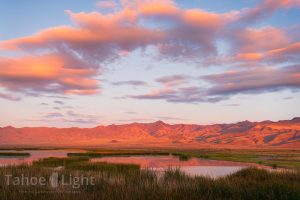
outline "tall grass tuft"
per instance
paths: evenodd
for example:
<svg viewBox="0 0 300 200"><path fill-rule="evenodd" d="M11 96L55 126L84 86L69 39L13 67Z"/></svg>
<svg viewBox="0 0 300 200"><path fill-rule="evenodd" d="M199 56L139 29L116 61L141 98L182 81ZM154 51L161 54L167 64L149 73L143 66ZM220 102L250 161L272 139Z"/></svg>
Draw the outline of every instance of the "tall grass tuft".
<svg viewBox="0 0 300 200"><path fill-rule="evenodd" d="M37 161L31 165L9 166L0 168L0 200L7 200L15 199L22 200L82 200L99 199L112 200L117 199L128 200L149 199L160 200L185 199L189 200L238 199L253 200L253 199L276 200L296 200L300 199L300 173L287 171L275 172L254 168L243 169L235 173L225 177L219 178L212 178L200 176L193 177L183 173L179 168L169 168L163 174L146 169L140 170L138 166L132 165L105 163L90 163L87 158L52 158ZM25 186L7 185L4 176L6 174L12 174L15 176L27 175L28 176L42 176L49 178L57 166L64 166L59 173L74 176L78 175L91 176L95 178L95 185L84 185L77 189L66 187L53 188L48 182L45 186Z"/></svg>

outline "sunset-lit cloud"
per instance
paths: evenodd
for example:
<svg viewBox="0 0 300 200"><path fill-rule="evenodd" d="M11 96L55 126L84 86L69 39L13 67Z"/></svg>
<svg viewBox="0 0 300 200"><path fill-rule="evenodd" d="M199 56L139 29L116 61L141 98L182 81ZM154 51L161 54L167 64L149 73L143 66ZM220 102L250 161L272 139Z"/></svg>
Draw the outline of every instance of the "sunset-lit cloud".
<svg viewBox="0 0 300 200"><path fill-rule="evenodd" d="M300 5L298 1L287 0L265 1L252 8L224 13L209 12L201 9L182 9L173 1L148 1L122 1L123 8L110 14L103 14L99 12L81 12L75 13L69 10L65 11L73 22L75 26L58 26L45 29L33 35L0 42L1 48L7 51L23 51L29 54L35 53L36 55L9 58L5 57L0 57L0 79L1 87L8 90L42 92L54 92L68 94L96 94L99 90L98 82L92 78L101 72L101 66L120 57L125 52L131 52L137 49L144 49L151 45L156 47L161 57L175 59L207 59L213 55L218 56L216 42L217 38L225 38L231 46L228 56L229 63L248 61L279 61L289 59L294 61L299 53L298 43L292 44L288 35L284 30L270 26L259 28L247 28L229 29L225 26L240 22L241 17L250 18L258 16L262 12L270 13L280 8L287 8ZM148 26L148 23L158 21L167 23L166 28ZM115 82L115 85L130 84L135 85L142 85L133 81L126 82ZM102 6L116 3L112 1L97 2ZM157 81L175 85L177 80L167 82L162 79ZM39 55L43 51L51 53ZM268 39L273 38L271 43Z"/></svg>
<svg viewBox="0 0 300 200"><path fill-rule="evenodd" d="M152 91L147 94L129 96L130 98L139 99L165 100L169 102L193 103L202 102L209 102L213 103L228 99L231 95L242 94L257 94L265 92L273 92L287 89L296 90L300 89L300 66L289 66L281 69L267 67L269 68L257 68L247 69L240 71L230 71L222 73L203 76L199 77L199 79L209 82L212 86L206 87L200 85L191 87L169 88L165 88Z"/></svg>
<svg viewBox="0 0 300 200"><path fill-rule="evenodd" d="M241 17L240 19L241 21L252 22L266 18L273 14L276 11L281 8L287 8L296 7L300 6L300 1L298 0L262 0L258 5L253 8L251 8L245 9L243 13L241 13Z"/></svg>
<svg viewBox="0 0 300 200"><path fill-rule="evenodd" d="M96 6L101 7L99 8L109 9L113 9L117 7L117 3L112 0L100 0L102 1L98 1L96 4Z"/></svg>
<svg viewBox="0 0 300 200"><path fill-rule="evenodd" d="M13 58L0 57L0 87L13 91L27 93L43 92L69 94L95 94L99 88L98 87L98 82L92 78L97 73L95 70L83 67L84 63L70 57L66 57L56 54L46 54L48 55L36 56L28 56Z"/></svg>
<svg viewBox="0 0 300 200"><path fill-rule="evenodd" d="M148 84L146 82L137 80L131 80L129 81L120 81L112 82L112 85L119 86L124 85L139 86L147 86Z"/></svg>
<svg viewBox="0 0 300 200"><path fill-rule="evenodd" d="M59 120L67 122L67 117L74 117L68 122L87 124L98 121L98 114L90 115L76 111L77 106L68 104L80 104L84 107L95 106L90 110L111 112L105 108L120 106L117 111L112 112L113 118L118 121L127 112L136 112L129 109L136 106L142 110L134 119L141 121L167 116L160 119L175 120L174 116L155 114L143 116L141 112L149 113L148 107L163 106L178 103L188 106L204 103L228 105L227 108L245 104L238 102L228 102L238 95L276 93L292 92L286 95L295 99L299 92L300 30L299 22L293 18L299 16L300 0L269 0L228 2L222 7L219 1L205 2L166 0L125 0L115 1L111 0L99 1L95 0L89 7L62 6L58 17L44 24L38 26L32 22L24 23L23 31L13 24L9 27L0 25L2 31L0 37L0 99L7 103L12 103L36 97L44 98L37 102L31 102L31 105L39 105L43 110L41 118L50 118L54 123ZM14 23L21 23L19 14ZM16 31L6 31L11 27L15 27ZM177 119L190 118L182 116ZM47 105L41 106L42 101ZM57 117L54 113L61 113Z"/></svg>

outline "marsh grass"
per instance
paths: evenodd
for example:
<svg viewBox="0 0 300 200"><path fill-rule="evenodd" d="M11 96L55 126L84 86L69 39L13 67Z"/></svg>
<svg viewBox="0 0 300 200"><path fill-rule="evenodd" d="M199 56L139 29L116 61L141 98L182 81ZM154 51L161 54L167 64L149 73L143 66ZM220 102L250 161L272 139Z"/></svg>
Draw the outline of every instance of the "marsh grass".
<svg viewBox="0 0 300 200"><path fill-rule="evenodd" d="M29 157L30 155L30 153L21 152L23 153L19 152L0 152L0 157Z"/></svg>
<svg viewBox="0 0 300 200"><path fill-rule="evenodd" d="M79 158L64 158L48 157L50 158L45 158L37 160L38 161L33 161L32 165L34 166L45 167L54 167L65 166L63 167L69 166L74 164L77 165L81 163L82 162L87 162L90 160L87 158L83 158L85 157Z"/></svg>
<svg viewBox="0 0 300 200"><path fill-rule="evenodd" d="M181 150L180 152L174 151L169 151L174 155L183 155L189 157L194 157L206 159L221 160L233 161L238 162L244 162L255 163L272 167L277 166L274 168L283 168L296 169L300 170L300 150L280 149L199 149L195 150Z"/></svg>
<svg viewBox="0 0 300 200"><path fill-rule="evenodd" d="M271 150L269 149L249 149L251 150L243 149L209 149L187 150L175 151L170 149L162 150L129 150L123 149L125 150L95 149L91 149L84 153L68 153L68 157L86 157L93 158L109 156L125 156L160 155L169 155L178 156L181 161L186 161L194 157L198 158L218 160L223 160L239 162L244 162L255 163L272 167L279 168L300 169L300 150L276 149Z"/></svg>
<svg viewBox="0 0 300 200"><path fill-rule="evenodd" d="M65 169L69 170L88 171L97 171L106 172L110 174L123 173L127 173L127 171L140 170L140 166L138 165L132 164L128 164L100 162L89 162L89 158L83 157L77 157L59 158L49 157L51 158L47 158L41 159L37 161L33 161L32 165L36 167L44 167L53 168L62 167Z"/></svg>
<svg viewBox="0 0 300 200"><path fill-rule="evenodd" d="M178 168L169 168L161 175L153 171L145 169L141 170L138 165L124 164L117 164L102 162L90 163L89 158L79 157L72 157L68 158L47 158L36 161L31 165L9 166L0 168L0 200L21 199L42 199L47 200L76 199L105 199L109 200L116 199L216 199L271 199L269 200L284 199L291 200L300 198L300 172L272 172L265 170L253 168L243 169L231 175L221 178L216 179L202 176L191 177L184 173ZM82 175L95 177L96 181L94 185L83 186L77 189L67 187L51 188L49 183L45 186L23 186L7 185L3 177L6 173L15 176L42 176L48 178L58 166L64 166L58 173L68 175Z"/></svg>
<svg viewBox="0 0 300 200"><path fill-rule="evenodd" d="M259 199L275 200L279 199L294 200L300 199L300 176L299 172L283 172L277 173L255 168L244 169L234 174L221 178L215 179L207 177L192 177L185 174L178 169L167 169L165 173L161 176L150 170L133 170L121 171L108 175L103 172L107 172L107 168L88 168L80 166L77 169L73 168L67 168L61 171L62 174L83 174L87 176L93 176L96 180L94 185L83 186L76 190L68 187L62 187L54 189L47 185L42 187L6 185L3 175L10 173L16 176L23 174L29 175L49 177L53 171L49 168L41 167L41 165L23 165L21 166L11 166L0 168L0 200L7 200L16 199L21 200L26 199L35 200L39 199L48 200L73 200L103 199L107 200L120 199L126 200L137 199L190 199L209 199L244 199L248 200ZM76 165L71 162L70 165Z"/></svg>
<svg viewBox="0 0 300 200"><path fill-rule="evenodd" d="M155 156L170 155L169 152L151 152L153 151L145 152L147 151L139 152L134 152L136 151L130 152L125 151L121 151L119 152L95 152L77 153L68 153L67 156L70 157L87 157L91 158L116 156L151 156L151 155Z"/></svg>
<svg viewBox="0 0 300 200"><path fill-rule="evenodd" d="M176 152L178 153L174 152L176 153L171 153L171 155L176 156L180 157L179 158L179 160L184 161L190 160L192 157L192 156L185 153L180 153Z"/></svg>

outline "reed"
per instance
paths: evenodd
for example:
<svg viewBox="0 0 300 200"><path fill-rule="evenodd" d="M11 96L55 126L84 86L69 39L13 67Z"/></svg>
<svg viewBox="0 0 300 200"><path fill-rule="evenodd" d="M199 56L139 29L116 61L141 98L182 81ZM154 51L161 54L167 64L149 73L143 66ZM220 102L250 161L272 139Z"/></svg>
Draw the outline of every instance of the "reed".
<svg viewBox="0 0 300 200"><path fill-rule="evenodd" d="M131 152L122 151L118 152L96 152L78 153L68 153L67 156L70 157L84 157L95 158L99 157L116 156L133 156L154 155L152 156L158 155L162 156L163 155L169 155L169 152L135 152Z"/></svg>
<svg viewBox="0 0 300 200"><path fill-rule="evenodd" d="M19 152L0 152L0 156L3 157L29 157L30 155L30 153L27 153L23 152L25 153L21 152L23 153Z"/></svg>
<svg viewBox="0 0 300 200"><path fill-rule="evenodd" d="M194 177L189 176L178 169L167 169L163 175L150 170L145 169L139 170L135 166L103 163L91 163L85 160L77 160L73 158L61 159L56 159L52 158L49 160L41 160L32 165L10 166L0 168L0 200L7 200L15 199L22 200L28 199L35 200L39 199L50 200L73 200L104 199L108 200L121 199L125 200L138 199L195 199L205 200L216 199L246 199L293 200L300 199L300 173L295 171L270 172L266 170L253 168L243 169L231 175L221 178L214 178L198 176ZM64 174L92 176L96 179L95 184L80 187L76 189L67 187L52 188L48 182L45 186L25 186L7 185L3 175L8 174L13 174L14 176L29 175L49 177L54 171L49 166L56 166L62 164L65 166L59 173ZM51 162L56 163L52 165Z"/></svg>

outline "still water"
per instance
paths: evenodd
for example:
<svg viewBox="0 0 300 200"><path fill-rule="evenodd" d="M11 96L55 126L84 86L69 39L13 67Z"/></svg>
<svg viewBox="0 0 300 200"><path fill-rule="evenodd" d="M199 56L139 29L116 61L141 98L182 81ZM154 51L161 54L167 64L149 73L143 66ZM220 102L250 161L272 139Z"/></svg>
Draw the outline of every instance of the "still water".
<svg viewBox="0 0 300 200"><path fill-rule="evenodd" d="M151 169L159 171L163 171L169 168L178 168L185 173L193 176L197 175L201 175L213 177L220 177L228 175L247 167L262 167L258 165L253 163L246 163L226 161L208 160L209 159L194 158L184 161L180 160L178 156L113 156L109 157L96 158L92 159L91 158L91 162L101 162L116 163L137 164L141 166L141 168L147 169Z"/></svg>
<svg viewBox="0 0 300 200"><path fill-rule="evenodd" d="M115 156L96 158L91 159L91 162L101 162L116 163L135 164L139 165L144 169L152 169L161 172L169 168L180 168L180 170L188 174L193 176L197 175L201 175L213 177L220 177L225 176L238 171L244 168L253 166L263 168L267 168L266 166L262 166L252 163L244 163L227 161L207 160L209 159L194 158L184 161L180 160L178 156L168 156ZM51 157L67 157L67 153L85 152L83 150L34 150L32 151L24 151L24 152L30 153L30 156L19 157L9 156L0 156L0 166L11 165L16 165L24 163L32 164L32 161L44 158ZM0 152L14 152L19 153L23 151L8 150L0 150Z"/></svg>
<svg viewBox="0 0 300 200"><path fill-rule="evenodd" d="M20 151L12 150L0 150L0 153L3 152L22 153L30 153L30 156L2 156L0 155L0 166L11 165L16 165L24 163L30 164L33 162L32 161L44 158L51 157L59 157L57 158L67 157L67 153L74 153L79 152L83 152L85 151L77 150L31 150Z"/></svg>

